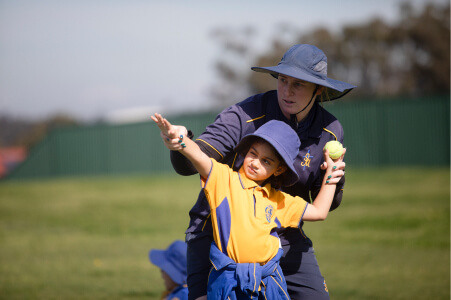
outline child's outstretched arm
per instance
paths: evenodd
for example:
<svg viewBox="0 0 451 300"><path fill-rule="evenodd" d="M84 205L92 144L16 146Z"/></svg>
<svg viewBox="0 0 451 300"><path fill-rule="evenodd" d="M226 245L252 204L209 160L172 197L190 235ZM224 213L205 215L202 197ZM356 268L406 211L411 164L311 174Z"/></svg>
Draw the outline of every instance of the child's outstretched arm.
<svg viewBox="0 0 451 300"><path fill-rule="evenodd" d="M171 148L170 150L177 150L190 160L198 172L203 178L207 178L209 174L211 167L211 161L209 157L203 152L195 142L188 138L182 135L180 136L176 136L176 131L173 125L159 114L155 112L155 115L150 118L154 120L165 137L172 139L179 138L179 147L176 147L176 149Z"/></svg>
<svg viewBox="0 0 451 300"><path fill-rule="evenodd" d="M327 167L322 184L320 191L315 199L312 204L308 205L303 217L303 221L318 221L326 219L331 206L335 191L336 185L341 178L344 174L344 164L343 159L346 149L344 149L343 155L338 159L334 162L329 156L329 152L327 149L324 153L324 159L326 163Z"/></svg>

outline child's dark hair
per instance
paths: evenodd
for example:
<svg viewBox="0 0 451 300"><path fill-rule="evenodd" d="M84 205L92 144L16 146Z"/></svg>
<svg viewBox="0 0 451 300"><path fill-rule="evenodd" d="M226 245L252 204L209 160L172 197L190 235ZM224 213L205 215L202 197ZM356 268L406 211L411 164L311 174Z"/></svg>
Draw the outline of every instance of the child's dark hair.
<svg viewBox="0 0 451 300"><path fill-rule="evenodd" d="M276 149L267 141L264 139L256 136L252 136L247 139L240 146L236 151L244 157L245 157L248 152L249 151L251 146L255 143L265 143L269 145L270 145L273 150L274 153L279 161L279 164L286 167L285 161L283 159ZM266 180L265 181L262 185L267 184L265 183L270 183L272 187L276 189L280 189L283 185L284 179L285 179L284 172L282 175L276 176L273 175Z"/></svg>

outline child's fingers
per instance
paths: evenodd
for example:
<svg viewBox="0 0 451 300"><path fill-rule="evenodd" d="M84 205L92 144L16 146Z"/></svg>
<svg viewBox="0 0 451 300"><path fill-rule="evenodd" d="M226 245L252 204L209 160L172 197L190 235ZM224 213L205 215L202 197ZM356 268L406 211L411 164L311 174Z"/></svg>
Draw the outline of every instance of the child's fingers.
<svg viewBox="0 0 451 300"><path fill-rule="evenodd" d="M343 151L343 155L342 153L341 159L343 159L346 152L347 148L344 148Z"/></svg>
<svg viewBox="0 0 451 300"><path fill-rule="evenodd" d="M161 115L157 113L155 113L154 116L150 116L153 121L159 126L161 125Z"/></svg>
<svg viewBox="0 0 451 300"><path fill-rule="evenodd" d="M176 139L166 135L162 135L162 137L164 141L165 144L170 147L173 148L179 145L180 143L178 138Z"/></svg>
<svg viewBox="0 0 451 300"><path fill-rule="evenodd" d="M151 117L154 122L155 122L158 127L159 127L160 131L164 132L166 131L164 126L159 118L157 118Z"/></svg>
<svg viewBox="0 0 451 300"><path fill-rule="evenodd" d="M344 175L346 173L342 170L338 170L334 171L329 175L327 179L327 183L335 184L339 182Z"/></svg>
<svg viewBox="0 0 451 300"><path fill-rule="evenodd" d="M344 170L344 169L346 165L346 163L342 161L341 161L334 163L334 168L335 166L334 170Z"/></svg>
<svg viewBox="0 0 451 300"><path fill-rule="evenodd" d="M161 122L162 126L164 129L166 135L171 138L176 138L176 134L174 126L165 118L161 116Z"/></svg>
<svg viewBox="0 0 451 300"><path fill-rule="evenodd" d="M328 166L332 166L333 165L333 161L330 157L329 155L329 151L330 150L326 149L323 151L324 157L324 164L326 167L327 168Z"/></svg>
<svg viewBox="0 0 451 300"><path fill-rule="evenodd" d="M343 155L342 153L341 157L334 161L343 161L346 151L346 148L343 149Z"/></svg>
<svg viewBox="0 0 451 300"><path fill-rule="evenodd" d="M152 115L151 118L157 125L161 131L166 136L170 138L172 137L171 129L172 127L171 123L164 118L161 114L155 113L153 117Z"/></svg>
<svg viewBox="0 0 451 300"><path fill-rule="evenodd" d="M182 149L181 143L180 143L178 138L176 139L170 137L161 132L160 135L163 140L164 145L170 150L172 150L177 151Z"/></svg>
<svg viewBox="0 0 451 300"><path fill-rule="evenodd" d="M336 184L340 181L342 177L334 177L332 178L327 180L328 182L326 183L331 184Z"/></svg>
<svg viewBox="0 0 451 300"><path fill-rule="evenodd" d="M183 139L188 133L187 129L183 126L176 126L171 124L168 120L164 118L161 114L155 113L151 118L157 125L161 131L160 135L163 140L166 147L171 150L180 150Z"/></svg>

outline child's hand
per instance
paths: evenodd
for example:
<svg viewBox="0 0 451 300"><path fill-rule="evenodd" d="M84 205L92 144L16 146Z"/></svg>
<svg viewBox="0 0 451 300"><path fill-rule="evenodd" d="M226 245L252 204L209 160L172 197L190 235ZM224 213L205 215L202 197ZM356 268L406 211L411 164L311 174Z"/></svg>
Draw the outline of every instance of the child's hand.
<svg viewBox="0 0 451 300"><path fill-rule="evenodd" d="M160 134L166 147L170 150L181 150L183 147L180 141L187 135L187 129L183 126L179 126L173 125L168 121L164 118L163 118L161 114L155 113L155 116L151 116L151 119L156 122L161 132Z"/></svg>
<svg viewBox="0 0 451 300"><path fill-rule="evenodd" d="M333 160L329 157L329 150L325 150L324 153L324 162L321 166L321 169L326 170L325 179L327 184L335 184L339 182L342 177L345 173L344 171L345 167L345 162L343 162L343 159L346 152L346 148L345 148L341 157L337 159Z"/></svg>

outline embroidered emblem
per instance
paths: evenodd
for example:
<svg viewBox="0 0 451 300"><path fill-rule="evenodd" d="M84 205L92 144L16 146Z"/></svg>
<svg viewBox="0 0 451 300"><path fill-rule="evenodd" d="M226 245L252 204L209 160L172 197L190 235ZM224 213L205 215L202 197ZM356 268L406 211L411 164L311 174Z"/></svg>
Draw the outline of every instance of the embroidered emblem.
<svg viewBox="0 0 451 300"><path fill-rule="evenodd" d="M305 155L303 157L304 160L303 161L301 164L302 167L303 165L303 169L304 171L306 167L310 167L311 158L315 157L311 155L310 154L310 148Z"/></svg>
<svg viewBox="0 0 451 300"><path fill-rule="evenodd" d="M268 222L271 222L271 219L273 214L274 208L270 205L265 208L265 212L266 218Z"/></svg>
<svg viewBox="0 0 451 300"><path fill-rule="evenodd" d="M323 284L325 288L325 291L328 293L329 292L326 284L325 279L323 283Z"/></svg>

